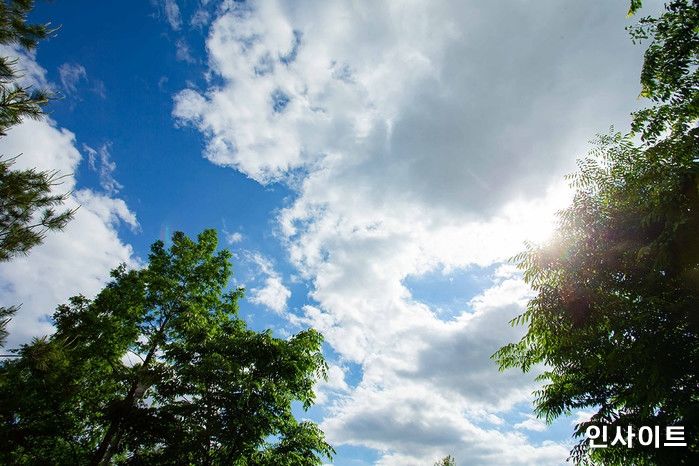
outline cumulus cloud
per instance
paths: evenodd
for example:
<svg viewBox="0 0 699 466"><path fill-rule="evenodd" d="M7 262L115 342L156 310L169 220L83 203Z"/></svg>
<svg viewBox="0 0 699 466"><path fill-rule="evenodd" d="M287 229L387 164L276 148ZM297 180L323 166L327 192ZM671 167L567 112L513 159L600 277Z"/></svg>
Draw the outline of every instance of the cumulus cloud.
<svg viewBox="0 0 699 466"><path fill-rule="evenodd" d="M57 170L64 176L63 183L55 188L59 193L72 192L63 208L77 210L73 219L62 232L49 232L42 244L32 249L27 256L16 258L0 265L0 302L6 305L21 304L20 309L8 327L10 333L7 346L12 347L28 341L31 337L44 335L53 332L48 318L59 304L64 303L70 296L81 294L90 297L101 289L109 277L109 271L121 263L136 265L132 248L118 237L118 227L123 224L136 229L138 225L136 217L123 200L114 197L109 193L102 194L77 186L74 174L83 157L76 147L75 135L49 118L40 121L29 120L9 130L7 136L0 139L0 153L7 156L21 154L15 165L16 169L35 168L42 170ZM46 88L45 72L35 61L33 55L21 55L21 67L33 71L25 76L28 84Z"/></svg>
<svg viewBox="0 0 699 466"><path fill-rule="evenodd" d="M35 168L59 171L68 177L56 189L61 192L74 191L63 206L68 209L78 208L73 219L62 232L49 232L44 242L30 251L28 255L0 265L0 279L4 285L0 288L0 302L21 304L21 308L9 325L8 347L27 341L31 337L50 333L52 328L48 319L57 306L76 294L92 296L101 289L108 278L110 270L121 263L134 264L132 247L119 239L117 229L122 223L134 228L139 224L123 200L94 192L88 189L76 189L73 173L81 159L72 133L48 121L28 121L12 129L0 141L0 152L4 154L22 153L15 168Z"/></svg>
<svg viewBox="0 0 699 466"><path fill-rule="evenodd" d="M266 277L263 286L251 289L250 294L249 301L253 303L262 305L280 314L287 310L287 301L291 296L291 292L283 283L281 277L275 269L271 261L260 254L255 253L247 256L258 268L261 274Z"/></svg>
<svg viewBox="0 0 699 466"><path fill-rule="evenodd" d="M489 357L503 344L521 337L521 329L512 328L507 322L521 312L531 291L518 279L505 279L470 301L468 310L451 321L440 321L429 315L406 319L407 309L386 309L391 313L399 312L404 328L395 335L389 330L383 334L386 343L372 341L368 346L374 348L363 363L364 374L361 381L350 394L336 397L322 426L330 438L337 443L368 446L386 452L379 464L429 464L433 457L450 453L471 464L558 464L567 456L566 446L554 442L531 444L524 435L506 429L499 414L509 412L517 405L530 402L532 389L536 388L531 375L524 375L516 371L499 372ZM527 451L526 460L515 452L520 448ZM365 325L371 335L378 331ZM339 346L341 354L350 353ZM316 326L323 322L314 318ZM400 322L390 322L395 328ZM351 332L339 330L345 336ZM331 336L333 347L338 348Z"/></svg>
<svg viewBox="0 0 699 466"><path fill-rule="evenodd" d="M560 465L568 450L560 444L548 441L534 446L519 432L503 432L491 426L480 426L469 418L461 405L439 396L419 385L409 385L404 387L396 387L387 393L369 391L365 393L363 388L357 389L357 399L351 401L352 409L329 418L322 426L331 440L349 444L366 446L384 452L377 465L406 465L414 466L430 464L449 453L465 464L532 465Z"/></svg>
<svg viewBox="0 0 699 466"><path fill-rule="evenodd" d="M330 400L340 395L348 393L350 389L345 379L345 370L342 366L335 364L329 364L327 375L327 380L319 380L314 389L316 396L316 404L322 405L326 403Z"/></svg>
<svg viewBox="0 0 699 466"><path fill-rule="evenodd" d="M333 394L323 426L333 440L381 450L380 464L425 464L449 453L468 464L557 464L566 458L566 447L550 442L532 444L523 432L502 422L503 415L530 401L533 375L499 374L489 356L501 345L522 335L506 323L521 311L530 293L512 267L500 266L490 278L492 284L447 322L413 295L404 282L434 270L450 271L501 264L520 250L525 240L543 240L554 224L554 211L565 206L571 195L561 177L586 150L587 140L613 123L622 129L636 100L641 51L626 38L624 5L598 0L585 3L538 2L536 7L520 2L424 2L345 4L310 0L298 2L225 3L211 25L206 45L213 85L203 91L191 87L175 94L173 114L178 123L195 126L206 138L203 155L215 164L232 167L263 184L282 181L297 195L278 215L280 235L299 274L311 283L310 303L291 321L320 329L341 360L361 365L361 381L346 394Z"/></svg>

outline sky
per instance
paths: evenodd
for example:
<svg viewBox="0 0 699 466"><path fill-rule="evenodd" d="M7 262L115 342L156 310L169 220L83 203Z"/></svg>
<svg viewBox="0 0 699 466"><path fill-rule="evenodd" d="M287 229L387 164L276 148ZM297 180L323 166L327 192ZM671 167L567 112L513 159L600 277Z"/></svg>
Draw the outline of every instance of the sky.
<svg viewBox="0 0 699 466"><path fill-rule="evenodd" d="M58 98L49 105L46 120L25 122L0 140L1 155L21 155L16 166L56 170L65 176L58 191L71 193L66 206L79 208L64 232L52 233L26 256L0 265L0 304L23 304L9 327L9 347L51 332L50 314L71 295L94 296L108 280L110 269L121 263L137 268L146 263L150 244L179 230L193 236L207 227L218 229L221 245L234 251L235 284L247 287L240 315L256 330L271 328L282 339L312 325L323 333L330 377L317 385L318 404L297 416L317 421L337 451L335 465L429 465L449 453L462 465L559 465L567 459L574 423L587 413L574 413L547 426L531 413L536 372L499 371L489 355L524 333L507 322L522 312L531 292L509 260L528 241L545 241L555 224L555 211L564 208L572 195L564 179L596 133L629 129L629 113L643 104L638 97L643 47L632 44L624 28L638 18L627 18L628 2L619 0L386 1L358 2L299 1L155 0L130 2L73 0L39 3L31 18L60 28L32 54L21 54L25 83L52 89ZM641 15L655 13L661 5L645 2Z"/></svg>

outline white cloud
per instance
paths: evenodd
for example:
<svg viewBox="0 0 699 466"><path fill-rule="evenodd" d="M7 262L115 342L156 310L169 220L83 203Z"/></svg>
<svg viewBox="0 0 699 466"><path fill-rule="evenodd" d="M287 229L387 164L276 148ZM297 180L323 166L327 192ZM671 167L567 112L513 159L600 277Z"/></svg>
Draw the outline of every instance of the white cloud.
<svg viewBox="0 0 699 466"><path fill-rule="evenodd" d="M88 90L103 99L107 98L107 91L105 83L101 80L88 78L87 72L84 66L79 64L64 63L58 67L59 77L63 90L68 95L75 96L78 90L78 87L81 81L90 82L92 84ZM43 75L41 79L44 79Z"/></svg>
<svg viewBox="0 0 699 466"><path fill-rule="evenodd" d="M531 414L525 414L525 419L518 423L514 424L514 428L522 430L528 430L538 432L544 432L547 428L547 424L535 416Z"/></svg>
<svg viewBox="0 0 699 466"><path fill-rule="evenodd" d="M503 264L497 267L497 268L493 274L496 280L500 280L505 279L512 278L519 275L520 271L516 265L509 263Z"/></svg>
<svg viewBox="0 0 699 466"><path fill-rule="evenodd" d="M177 0L163 0L163 7L166 19L173 30L178 31L181 27L182 21L181 16L180 9L176 1Z"/></svg>
<svg viewBox="0 0 699 466"><path fill-rule="evenodd" d="M519 432L503 432L494 426L473 420L458 399L450 399L421 384L408 384L381 391L359 387L352 398L338 408L338 412L328 418L321 426L327 434L331 442L365 446L382 451L382 456L376 464L385 465L419 465L432 464L438 458L452 453L462 464L534 465L557 465L563 463L568 450L560 444L549 442L533 445Z"/></svg>
<svg viewBox="0 0 699 466"><path fill-rule="evenodd" d="M92 79L93 85L90 91L92 92L98 96L103 99L106 99L107 95L107 91L105 83L102 81L97 79Z"/></svg>
<svg viewBox="0 0 699 466"><path fill-rule="evenodd" d="M386 452L379 464L428 464L435 457L452 452L461 461L472 464L559 464L568 456L566 447L557 443L532 444L522 435L506 430L502 420L497 414L509 412L518 404L530 402L534 385L531 375L524 375L516 371L499 372L489 356L503 344L519 338L522 330L510 327L508 321L522 311L522 306L530 292L520 280L508 279L494 286L471 301L469 310L453 321L443 322L429 316L406 318L407 309L391 308L384 312L400 315L388 326L397 327L402 321L404 329L394 334L390 329L381 336L386 343L370 340L366 344L373 349L362 363L364 372L361 382L349 395L337 397L321 427L336 444L363 445ZM364 329L365 334L375 334L379 331L365 324L354 329L347 325L338 327L337 333L346 337ZM346 355L352 353L334 341L332 332L329 339L335 349ZM313 322L323 330L323 322L318 319ZM377 318L383 326L387 324L385 318ZM520 448L524 452L522 457L517 452Z"/></svg>
<svg viewBox="0 0 699 466"><path fill-rule="evenodd" d="M210 14L204 7L197 9L190 19L190 26L197 28L203 28L209 23L210 19Z"/></svg>
<svg viewBox="0 0 699 466"><path fill-rule="evenodd" d="M230 232L225 232L225 238L228 244L235 244L243 241L244 237L241 232L236 232L228 233Z"/></svg>
<svg viewBox="0 0 699 466"><path fill-rule="evenodd" d="M77 91L77 85L82 80L87 80L87 73L85 67L79 64L63 63L59 68L59 76L63 88L67 94L75 94Z"/></svg>
<svg viewBox="0 0 699 466"><path fill-rule="evenodd" d="M189 63L195 63L196 61L192 55L189 46L184 39L178 39L176 42L176 58L177 60Z"/></svg>
<svg viewBox="0 0 699 466"><path fill-rule="evenodd" d="M287 306L287 302L291 295L290 290L284 286L280 278L276 276L266 278L264 286L257 288L253 288L251 291L250 302L266 306L277 313L281 313L285 311Z"/></svg>
<svg viewBox="0 0 699 466"><path fill-rule="evenodd" d="M0 302L22 304L21 308L9 325L8 347L25 342L31 337L50 333L53 329L45 317L52 314L56 306L77 293L91 297L102 288L109 276L109 271L122 262L134 266L133 249L119 239L117 231L119 224L124 223L135 229L138 225L135 216L121 199L95 193L86 189L76 189L63 206L67 209L78 208L73 219L62 232L49 232L42 244L32 249L28 255L0 265ZM63 193L75 189L75 179L72 175L81 159L75 145L74 135L65 129L59 129L50 121L28 121L9 131L7 136L0 140L0 153L22 153L15 168L37 167L41 169L58 170L67 176L57 190Z"/></svg>
<svg viewBox="0 0 699 466"><path fill-rule="evenodd" d="M350 389L345 379L345 369L337 364L329 364L327 375L327 380L320 380L313 389L316 394L316 404L321 405L325 404L330 400L340 395L348 393Z"/></svg>
<svg viewBox="0 0 699 466"><path fill-rule="evenodd" d="M299 2L224 3L219 16L212 22L207 41L211 74L219 78L204 92L189 87L176 95L173 114L179 124L191 124L206 136L205 156L214 163L235 168L260 183L285 181L297 195L279 214L280 231L292 262L312 285L311 304L291 321L318 328L343 361L361 364L362 376L358 386L332 403L323 425L334 441L372 447L382 452L381 464L425 464L449 453L468 464L558 464L568 455L565 447L552 443L531 444L524 434L496 420L530 398L533 376L498 372L489 356L503 344L522 335L507 322L521 311L529 292L512 269L500 266L491 278L493 284L447 323L412 295L404 281L435 270L449 271L500 264L522 249L523 240L543 241L554 225L554 211L566 205L570 194L560 177L585 150L588 138L613 123L622 129L636 100L641 51L626 38L624 5L597 0L585 3L538 2L536 8L525 2L434 2L427 8L423 2L349 4L308 0Z"/></svg>
<svg viewBox="0 0 699 466"><path fill-rule="evenodd" d="M123 186L114 178L114 172L116 169L116 165L111 159L110 151L111 143L105 143L97 149L95 149L83 143L83 149L88 155L88 163L90 168L99 174L100 184L108 195L116 195Z"/></svg>
<svg viewBox="0 0 699 466"><path fill-rule="evenodd" d="M252 254L247 257L256 264L262 274L266 276L263 286L251 289L250 294L249 301L253 303L263 305L279 314L283 313L287 308L287 301L291 296L291 292L283 283L281 277L275 270L271 261L259 254Z"/></svg>
<svg viewBox="0 0 699 466"><path fill-rule="evenodd" d="M16 69L19 73L22 85L34 87L44 88L48 87L45 75L47 71L36 62L36 50L28 51L15 45L12 46L0 44L0 54L5 57L18 57L19 59Z"/></svg>
<svg viewBox="0 0 699 466"><path fill-rule="evenodd" d="M7 136L0 138L0 153L9 156L21 154L15 165L16 169L36 168L43 170L57 170L64 176L63 183L55 188L59 192L73 192L63 206L67 209L78 208L72 220L62 232L49 232L42 244L30 250L28 255L0 264L0 302L8 305L21 303L20 309L9 325L8 348L26 342L29 338L49 333L53 330L47 318L53 313L57 305L65 302L70 296L81 294L90 297L100 290L109 277L109 271L120 263L135 265L132 248L118 237L117 229L122 223L136 229L138 222L123 200L76 186L75 172L81 160L74 134L47 118L41 121L28 120L9 130ZM33 71L25 76L33 86L46 87L45 72L35 61L33 55L21 55L23 69Z"/></svg>

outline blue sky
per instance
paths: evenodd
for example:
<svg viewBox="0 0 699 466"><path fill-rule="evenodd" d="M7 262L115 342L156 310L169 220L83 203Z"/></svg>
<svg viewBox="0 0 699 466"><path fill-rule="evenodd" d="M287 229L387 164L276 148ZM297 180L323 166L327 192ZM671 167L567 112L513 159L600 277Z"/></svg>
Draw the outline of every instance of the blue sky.
<svg viewBox="0 0 699 466"><path fill-rule="evenodd" d="M328 382L318 385L319 403L304 415L319 422L338 452L334 465L423 465L451 453L459 464L563 464L569 448L572 416L546 427L530 415L534 374L498 373L489 356L500 346L522 335L506 323L521 311L531 293L507 261L527 240L542 241L552 229L554 214L571 196L563 180L596 132L628 128L628 114L637 106L642 48L632 45L626 34L626 1L386 2L163 0L132 2L40 1L32 19L60 26L54 37L41 43L35 55L22 55L27 83L52 87L61 97L49 105L47 121L24 123L0 141L2 154L24 153L19 163L68 173L63 189L72 191L69 206L81 206L74 221L24 258L0 266L0 301L24 304L9 330L11 346L52 330L46 316L70 295L97 293L116 264L142 265L150 244L178 230L194 235L206 227L218 229L222 245L235 251L236 280L249 290L241 313L255 329L271 328L284 337L312 325L326 336L325 353L331 365ZM657 10L659 2L648 2L646 12Z"/></svg>

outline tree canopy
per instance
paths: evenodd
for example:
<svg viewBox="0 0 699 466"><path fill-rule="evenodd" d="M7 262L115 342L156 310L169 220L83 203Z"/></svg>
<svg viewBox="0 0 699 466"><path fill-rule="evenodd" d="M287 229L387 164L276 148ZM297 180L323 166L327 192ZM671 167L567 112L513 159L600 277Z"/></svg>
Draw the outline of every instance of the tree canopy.
<svg viewBox="0 0 699 466"><path fill-rule="evenodd" d="M591 423L626 426L685 425L691 449L596 449L593 456L608 464L627 464L644 458L655 464L681 464L678 459L696 457L699 438L699 314L699 243L696 232L699 228L699 134L695 130L679 140L666 140L648 149L641 148L620 134L600 137L593 155L580 162L580 170L571 178L577 192L571 206L560 214L560 224L552 240L543 246L531 246L516 258L526 280L537 293L516 323L530 326L520 342L506 345L496 355L501 368L519 367L526 371L542 362L548 367L539 377L546 385L536 394L535 411L548 421L579 408L596 409ZM587 451L584 439L575 453L579 459ZM579 424L575 435L582 436L590 423Z"/></svg>
<svg viewBox="0 0 699 466"><path fill-rule="evenodd" d="M0 463L11 464L88 464L317 465L334 452L315 423L295 420L291 407L296 403L307 409L314 401L313 387L318 378L325 376L326 365L321 353L322 336L311 328L286 339L274 338L270 331L259 333L249 330L237 311L242 289L226 290L231 276L230 254L227 250L217 251L217 239L214 230L206 230L195 241L180 233L174 233L169 250L161 241L153 244L147 267L131 271L122 266L112 272L113 279L92 301L77 295L53 314L57 333L21 347L18 359L3 362L0 369Z"/></svg>
<svg viewBox="0 0 699 466"><path fill-rule="evenodd" d="M654 106L635 112L632 124L632 131L641 133L644 139L653 142L665 132L670 131L681 134L693 126L699 116L699 0L672 0L665 5L665 13L656 18L652 17L642 18L637 25L628 28L635 42L650 41L645 53L643 67L641 73L641 96L653 100Z"/></svg>
<svg viewBox="0 0 699 466"><path fill-rule="evenodd" d="M0 136L5 135L8 128L18 124L25 118L40 118L43 114L43 107L49 100L49 93L40 89L33 89L17 84L22 72L17 67L18 59L4 56L0 56ZM47 24L28 24L27 16L34 6L34 0L2 0L0 4L0 45L12 47L18 47L25 50L33 50L41 39L45 39L51 32Z"/></svg>
<svg viewBox="0 0 699 466"><path fill-rule="evenodd" d="M588 439L582 438L571 454L577 462L611 465L642 464L696 464L699 457L699 230L699 150L697 60L699 28L697 2L673 1L666 4L666 11L660 18L644 18L631 32L634 38L652 39L645 56L641 79L644 96L654 100L655 106L635 113L631 129L643 137L639 144L633 136L616 133L599 136L591 155L579 161L578 171L569 177L576 194L571 205L559 214L559 224L550 242L530 246L515 259L536 295L513 324L528 325L527 333L519 342L506 345L494 355L501 369L518 367L525 371L543 364L542 389L536 392L535 411L549 422L576 409L594 410L591 420L576 425L575 436L582 437L589 426L684 426L687 448L617 445L591 450Z"/></svg>

